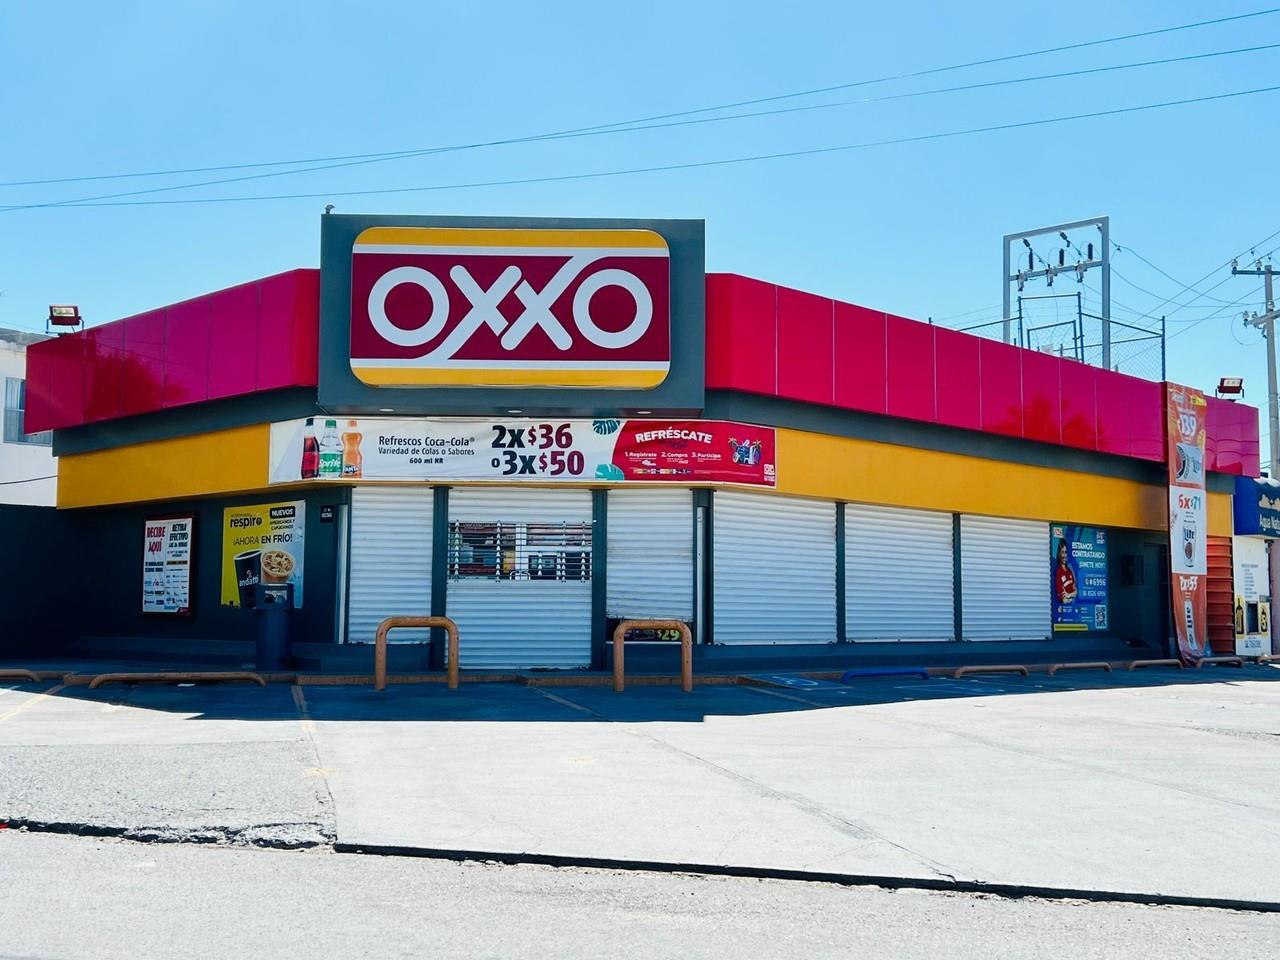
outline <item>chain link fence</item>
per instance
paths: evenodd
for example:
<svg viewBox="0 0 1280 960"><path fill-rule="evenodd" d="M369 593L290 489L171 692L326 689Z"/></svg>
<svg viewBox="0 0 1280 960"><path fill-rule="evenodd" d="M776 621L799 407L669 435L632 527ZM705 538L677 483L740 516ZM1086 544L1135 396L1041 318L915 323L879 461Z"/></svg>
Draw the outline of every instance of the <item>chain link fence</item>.
<svg viewBox="0 0 1280 960"><path fill-rule="evenodd" d="M1011 342L1024 348L1075 360L1095 366L1103 366L1103 321L1100 316L1086 311L1084 299L1078 293L1020 298L1009 322ZM1165 380L1165 333L1163 320L1122 321L1112 318L1110 322L1110 370L1154 381ZM962 332L1000 341L1004 340L1005 320L994 320L956 328Z"/></svg>

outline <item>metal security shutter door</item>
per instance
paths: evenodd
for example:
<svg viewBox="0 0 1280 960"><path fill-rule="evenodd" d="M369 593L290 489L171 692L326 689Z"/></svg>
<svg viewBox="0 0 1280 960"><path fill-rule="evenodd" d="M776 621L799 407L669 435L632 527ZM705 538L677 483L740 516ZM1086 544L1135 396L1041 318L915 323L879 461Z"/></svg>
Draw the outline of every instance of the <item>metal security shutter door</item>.
<svg viewBox="0 0 1280 960"><path fill-rule="evenodd" d="M716 491L712 508L714 568L713 635L716 643L812 643L836 641L835 503L730 491Z"/></svg>
<svg viewBox="0 0 1280 960"><path fill-rule="evenodd" d="M853 504L845 505L845 532L846 634L854 641L946 641L954 639L953 520L951 514Z"/></svg>
<svg viewBox="0 0 1280 960"><path fill-rule="evenodd" d="M431 599L433 490L426 488L357 487L352 491L347 642L373 643L376 625L387 617L397 615L430 615ZM426 630L395 630L389 636L390 642L424 642L430 639Z"/></svg>
<svg viewBox="0 0 1280 960"><path fill-rule="evenodd" d="M449 495L449 544L447 614L457 622L460 636L460 667L472 669L578 668L591 664L591 552L592 502L589 490L523 490L511 488L453 488Z"/></svg>
<svg viewBox="0 0 1280 960"><path fill-rule="evenodd" d="M624 490L615 489L608 492L607 521L607 616L615 618L673 618L688 621L693 618L693 508L691 491L658 489Z"/></svg>
<svg viewBox="0 0 1280 960"><path fill-rule="evenodd" d="M966 640L1012 640L1045 639L1051 636L1050 615L1050 557L1049 524L1040 522L963 515L961 522L962 629Z"/></svg>

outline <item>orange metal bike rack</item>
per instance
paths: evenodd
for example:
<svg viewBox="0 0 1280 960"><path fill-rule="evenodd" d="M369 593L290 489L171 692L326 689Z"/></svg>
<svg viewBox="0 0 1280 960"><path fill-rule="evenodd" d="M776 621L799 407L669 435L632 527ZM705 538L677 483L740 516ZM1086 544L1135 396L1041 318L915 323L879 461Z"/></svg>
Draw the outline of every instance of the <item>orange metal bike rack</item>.
<svg viewBox="0 0 1280 960"><path fill-rule="evenodd" d="M951 674L952 678L958 679L970 674L983 673L1017 673L1021 676L1025 677L1029 675L1029 669L1023 665L1016 665L1006 664L1004 665L979 665L963 666L956 669Z"/></svg>
<svg viewBox="0 0 1280 960"><path fill-rule="evenodd" d="M396 628L420 628L425 627L444 628L448 636L447 669L447 685L449 689L457 689L458 681L459 635L457 625L451 618L443 616L393 616L385 619L377 626L375 636L375 655L374 684L375 690L381 691L385 689L387 680L387 636L390 630Z"/></svg>
<svg viewBox="0 0 1280 960"><path fill-rule="evenodd" d="M1183 669L1184 665L1180 660L1169 658L1164 659L1149 659L1129 661L1125 668L1130 671L1143 667L1164 666L1169 666L1178 669Z"/></svg>
<svg viewBox="0 0 1280 960"><path fill-rule="evenodd" d="M0 671L0 680L26 680L30 682L39 682L39 678L35 672L24 669L6 669Z"/></svg>
<svg viewBox="0 0 1280 960"><path fill-rule="evenodd" d="M1205 665L1212 665L1242 667L1244 666L1244 660L1236 656L1208 656L1197 659L1195 666L1199 669Z"/></svg>
<svg viewBox="0 0 1280 960"><path fill-rule="evenodd" d="M88 685L91 690L104 684L113 682L134 683L184 683L242 681L255 683L262 687L266 687L266 680L258 673L242 671L226 671L198 672L158 672L108 673L95 676Z"/></svg>
<svg viewBox="0 0 1280 960"><path fill-rule="evenodd" d="M680 620L624 620L618 624L613 633L613 687L615 692L622 692L624 688L625 635L628 631L639 629L666 630L676 630L680 633L681 653L681 689L687 693L692 692L693 686L692 657L692 634L687 625Z"/></svg>
<svg viewBox="0 0 1280 960"><path fill-rule="evenodd" d="M1073 662L1054 664L1048 667L1046 675L1053 676L1058 672L1064 670L1099 669L1103 670L1107 672L1111 672L1113 668L1111 662L1099 661L1094 662Z"/></svg>

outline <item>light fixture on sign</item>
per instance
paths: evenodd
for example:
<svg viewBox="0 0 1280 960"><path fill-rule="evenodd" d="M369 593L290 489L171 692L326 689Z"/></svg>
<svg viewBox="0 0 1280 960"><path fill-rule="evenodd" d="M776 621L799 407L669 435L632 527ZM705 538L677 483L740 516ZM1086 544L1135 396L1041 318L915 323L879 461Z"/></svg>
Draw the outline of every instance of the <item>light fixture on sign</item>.
<svg viewBox="0 0 1280 960"><path fill-rule="evenodd" d="M1216 390L1216 395L1220 397L1240 397L1243 393L1243 378L1237 377L1221 377Z"/></svg>
<svg viewBox="0 0 1280 960"><path fill-rule="evenodd" d="M389 414L395 412L393 408L379 408L379 413Z"/></svg>
<svg viewBox="0 0 1280 960"><path fill-rule="evenodd" d="M63 304L49 305L49 312L47 320L47 330L54 327L73 328L82 326L82 319L77 305Z"/></svg>
<svg viewBox="0 0 1280 960"><path fill-rule="evenodd" d="M652 410L637 410L636 414L640 416L647 416L652 414Z"/></svg>
<svg viewBox="0 0 1280 960"><path fill-rule="evenodd" d="M508 409L507 412L513 415L519 415L523 413L522 409Z"/></svg>

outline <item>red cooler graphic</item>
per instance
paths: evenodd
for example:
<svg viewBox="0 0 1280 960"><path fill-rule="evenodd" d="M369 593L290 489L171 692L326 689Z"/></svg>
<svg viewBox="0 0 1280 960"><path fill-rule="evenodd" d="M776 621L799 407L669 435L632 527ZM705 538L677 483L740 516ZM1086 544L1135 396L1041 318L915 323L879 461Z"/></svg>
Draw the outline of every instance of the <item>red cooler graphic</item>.
<svg viewBox="0 0 1280 960"><path fill-rule="evenodd" d="M396 227L372 227L361 232L353 245L350 360L354 375L372 386L534 386L651 389L666 379L670 364L670 263L668 245L658 233L646 230L544 230Z"/></svg>

